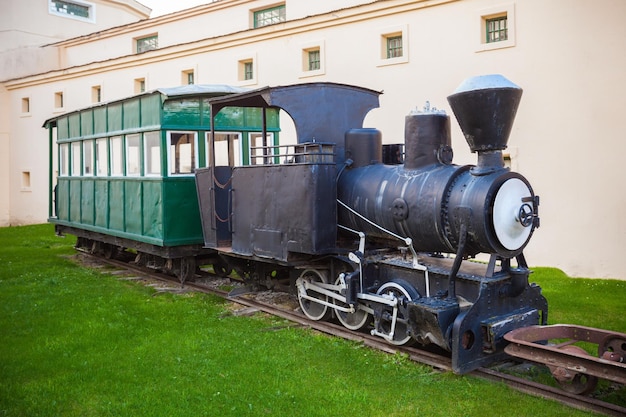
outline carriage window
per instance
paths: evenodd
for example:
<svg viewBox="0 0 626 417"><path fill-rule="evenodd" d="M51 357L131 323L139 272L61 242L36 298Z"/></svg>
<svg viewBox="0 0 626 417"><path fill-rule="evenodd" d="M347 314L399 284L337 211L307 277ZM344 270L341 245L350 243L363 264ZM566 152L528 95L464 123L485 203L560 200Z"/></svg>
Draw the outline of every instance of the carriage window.
<svg viewBox="0 0 626 417"><path fill-rule="evenodd" d="M241 134L236 132L215 132L215 162L216 166L242 166L241 157L241 151L240 144ZM210 133L207 133L207 159L209 156L209 147L208 145L210 137Z"/></svg>
<svg viewBox="0 0 626 417"><path fill-rule="evenodd" d="M89 140L83 141L83 160L84 164L83 168L84 175L89 176L94 175L93 168L94 162L93 141Z"/></svg>
<svg viewBox="0 0 626 417"><path fill-rule="evenodd" d="M81 176L81 142L73 142L71 145L71 175L76 176Z"/></svg>
<svg viewBox="0 0 626 417"><path fill-rule="evenodd" d="M135 176L140 175L140 165L141 161L140 144L140 135L136 134L131 135L126 135L126 172L128 176Z"/></svg>
<svg viewBox="0 0 626 417"><path fill-rule="evenodd" d="M67 176L69 173L69 144L65 143L59 145L59 176Z"/></svg>
<svg viewBox="0 0 626 417"><path fill-rule="evenodd" d="M123 176L123 164L122 139L120 136L110 137L111 157L111 176Z"/></svg>
<svg viewBox="0 0 626 417"><path fill-rule="evenodd" d="M161 163L160 140L160 132L148 132L144 134L145 170L146 175L161 175Z"/></svg>
<svg viewBox="0 0 626 417"><path fill-rule="evenodd" d="M98 176L106 176L108 172L107 165L108 158L107 151L107 143L105 138L101 138L96 140L96 168L95 174Z"/></svg>
<svg viewBox="0 0 626 417"><path fill-rule="evenodd" d="M256 165L270 163L268 158L260 158L265 155L268 155L270 151L269 152L268 146L273 146L274 142L273 137L273 133L267 133L264 141L262 133L250 133L250 165Z"/></svg>
<svg viewBox="0 0 626 417"><path fill-rule="evenodd" d="M194 172L196 167L195 142L195 133L191 132L169 132L169 146L170 150L169 155L169 172L171 175L182 174L190 174Z"/></svg>

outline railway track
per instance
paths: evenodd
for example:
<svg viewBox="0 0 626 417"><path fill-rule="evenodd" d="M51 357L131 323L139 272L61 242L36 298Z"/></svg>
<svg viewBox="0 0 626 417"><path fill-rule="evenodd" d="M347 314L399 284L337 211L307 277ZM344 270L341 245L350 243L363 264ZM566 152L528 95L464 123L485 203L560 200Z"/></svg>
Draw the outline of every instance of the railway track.
<svg viewBox="0 0 626 417"><path fill-rule="evenodd" d="M451 361L448 357L421 349L402 346L391 346L378 337L372 336L366 333L353 332L340 325L329 322L311 320L297 311L291 311L268 302L260 301L244 295L232 296L226 291L208 286L198 282L186 282L183 287L193 290L218 296L243 306L252 311L264 312L324 333L360 343L368 347L391 354L403 354L415 362L427 365L442 372L452 370ZM571 394L560 389L545 385L519 377L488 368L479 368L469 374L476 377L504 384L514 389L527 394L555 401L574 408L598 413L609 416L626 416L626 407L606 402L587 396ZM83 255L95 261L138 274L143 278L166 283L171 286L181 284L173 277L148 268L113 259L106 259L92 255L88 252L80 251ZM215 277L215 275L206 273L210 276Z"/></svg>

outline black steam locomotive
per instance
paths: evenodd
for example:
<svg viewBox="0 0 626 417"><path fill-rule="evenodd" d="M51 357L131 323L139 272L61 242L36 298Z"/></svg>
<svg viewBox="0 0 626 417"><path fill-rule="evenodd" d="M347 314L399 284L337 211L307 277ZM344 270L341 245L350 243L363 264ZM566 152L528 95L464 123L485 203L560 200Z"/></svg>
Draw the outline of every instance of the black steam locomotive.
<svg viewBox="0 0 626 417"><path fill-rule="evenodd" d="M280 108L292 117L298 142L284 147L263 143L250 147L250 166L216 166L214 131L209 142L210 155L207 168L195 171L204 240L214 267L225 272L233 269L250 284L275 288L284 283L297 293L301 309L310 319L321 320L334 317L350 330L365 329L395 345L414 343L437 346L451 353L454 372L463 373L503 358L504 334L517 328L547 323L547 303L539 287L528 283L529 270L522 252L539 224L538 201L527 179L505 167L503 154L523 90L500 75L470 78L447 98L472 152L479 154L476 166L453 165L449 118L444 112L429 108L406 115L404 145L383 145L379 130L361 127L366 114L378 105L379 91L332 83L313 83L267 88L210 99L212 123L223 108L259 108L263 115ZM490 255L487 263L467 261L479 253Z"/></svg>

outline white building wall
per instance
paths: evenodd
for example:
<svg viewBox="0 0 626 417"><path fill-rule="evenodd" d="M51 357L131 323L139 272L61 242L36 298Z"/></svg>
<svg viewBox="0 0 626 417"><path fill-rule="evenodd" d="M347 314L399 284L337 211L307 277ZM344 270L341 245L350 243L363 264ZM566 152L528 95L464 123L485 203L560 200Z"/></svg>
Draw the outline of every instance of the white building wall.
<svg viewBox="0 0 626 417"><path fill-rule="evenodd" d="M251 5L268 3L234 0L220 2L219 22L231 22L233 30L224 29L223 35L178 45L178 41L195 36L189 27L210 26L216 15L205 15L163 23L151 29L142 22L124 29L126 33L81 44L70 40L63 44L68 57L79 57L89 49L92 54L120 57L7 83L12 108L24 94L35 98L31 118L17 123L19 135L11 138L14 158L25 158L11 170L11 178L20 177L20 169L33 164L32 198L20 191L13 178L10 196L12 222L44 221L47 211L47 175L45 158L33 160L27 155L35 148L44 153L47 136L40 123L54 114L52 106L55 91L63 90L66 98L65 111L91 105L90 87L101 84L104 101L134 94L134 78L145 78L147 89L181 85L181 70L194 69L197 83L223 83L256 87L322 80L354 84L384 91L380 107L366 118L366 126L382 129L384 143L403 142L405 114L428 99L432 105L449 111L446 98L463 79L476 74L502 73L525 90L508 146L513 168L528 177L540 199L541 226L525 252L530 265L556 266L575 276L626 278L619 258L626 248L626 221L621 213L626 199L619 183L621 163L626 146L621 138L621 116L626 110L626 85L622 80L626 67L626 28L619 19L626 14L626 2L619 0L550 0L499 1L475 0L429 2L402 0L379 1L357 8L336 8L337 2L320 2L334 11L309 18L250 31L238 29L243 19L248 26ZM485 51L481 42L480 17L494 9L507 10L513 25L509 47ZM405 31L407 59L402 63L387 66L380 58L381 35L398 30ZM301 51L312 45L323 46L323 69L315 77L303 77ZM133 36L155 29L159 34L160 50L127 56ZM475 163L452 115L455 163ZM238 80L238 60L254 57L257 78L253 84ZM303 1L287 1L287 12L307 16ZM13 112L10 123L21 119ZM223 8L235 4L235 11Z"/></svg>

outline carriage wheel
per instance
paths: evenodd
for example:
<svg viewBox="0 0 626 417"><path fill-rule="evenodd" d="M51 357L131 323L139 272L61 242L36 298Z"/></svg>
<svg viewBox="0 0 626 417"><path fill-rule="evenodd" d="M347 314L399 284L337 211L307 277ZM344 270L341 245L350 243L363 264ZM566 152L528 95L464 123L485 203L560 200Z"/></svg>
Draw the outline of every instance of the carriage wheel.
<svg viewBox="0 0 626 417"><path fill-rule="evenodd" d="M180 258L177 262L178 263L177 274L180 283L183 284L188 281L192 281L195 273L196 265L196 261L194 257L189 256L189 257Z"/></svg>

